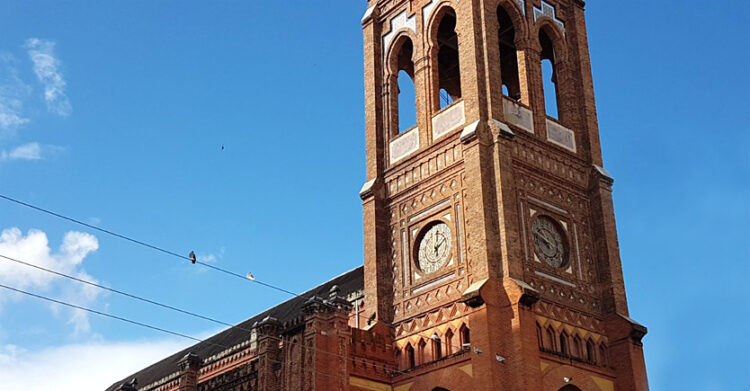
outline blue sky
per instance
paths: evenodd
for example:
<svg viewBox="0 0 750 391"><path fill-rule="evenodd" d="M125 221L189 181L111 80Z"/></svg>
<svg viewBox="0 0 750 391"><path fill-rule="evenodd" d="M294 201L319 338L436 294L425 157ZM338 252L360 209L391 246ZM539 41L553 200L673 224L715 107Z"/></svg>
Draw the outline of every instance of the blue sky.
<svg viewBox="0 0 750 391"><path fill-rule="evenodd" d="M193 250L204 260L299 292L362 263L361 207L357 192L365 180L361 18L365 1L273 2L179 2L175 1L75 2L5 1L0 6L0 192L186 254ZM644 341L651 388L655 390L750 390L750 341L746 330L750 315L750 227L750 112L746 95L750 82L750 47L744 27L750 20L750 4L744 1L700 2L590 1L587 7L589 37L605 165L616 179L614 190L618 229L631 316L651 329ZM238 322L287 298L283 294L186 264L153 251L2 201L0 205L0 250L106 284L231 322ZM80 384L82 389L98 389L188 343L155 332L55 307L2 291L0 295L0 366L1 390L44 389L43 384L28 384L33 368L46 368L50 384ZM29 274L0 261L0 281L196 336L212 335L217 326L76 286L66 281ZM84 367L102 375L83 380L78 376ZM119 360L102 366L103 356Z"/></svg>

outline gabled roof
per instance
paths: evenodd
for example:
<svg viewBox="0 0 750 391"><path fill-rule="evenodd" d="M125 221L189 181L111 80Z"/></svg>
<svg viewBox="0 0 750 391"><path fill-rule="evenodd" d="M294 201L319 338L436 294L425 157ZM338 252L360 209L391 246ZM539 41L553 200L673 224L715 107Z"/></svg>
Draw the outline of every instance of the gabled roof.
<svg viewBox="0 0 750 391"><path fill-rule="evenodd" d="M144 389L155 382L160 382L168 378L172 379L178 375L178 362L187 354L191 352L196 354L204 360L210 357L226 353L226 347L235 347L243 343L242 349L250 341L250 334L246 331L252 328L254 324L269 316L275 318L283 323L292 322L302 316L301 310L306 301L313 296L327 297L330 289L335 285L339 286L341 296L346 297L364 289L364 267L360 266L312 289L250 318L234 327L219 333L203 341L176 353L109 386L106 391L113 391L126 381L136 378L138 382L138 390Z"/></svg>

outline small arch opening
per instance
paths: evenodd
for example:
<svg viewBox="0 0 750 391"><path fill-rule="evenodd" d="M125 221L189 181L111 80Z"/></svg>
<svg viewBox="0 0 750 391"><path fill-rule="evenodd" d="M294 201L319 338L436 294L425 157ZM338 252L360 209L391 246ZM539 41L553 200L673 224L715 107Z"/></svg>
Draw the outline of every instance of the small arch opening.
<svg viewBox="0 0 750 391"><path fill-rule="evenodd" d="M559 339L559 349L560 353L567 355L569 354L568 345L568 339L567 334L564 332L560 334Z"/></svg>
<svg viewBox="0 0 750 391"><path fill-rule="evenodd" d="M596 361L595 356L594 343L590 340L589 339L586 343L586 361L593 364Z"/></svg>
<svg viewBox="0 0 750 391"><path fill-rule="evenodd" d="M599 351L600 365L602 366L606 366L608 365L608 361L606 347L604 344L600 344L599 347Z"/></svg>
<svg viewBox="0 0 750 391"><path fill-rule="evenodd" d="M416 365L415 355L415 351L411 344L410 343L406 346L405 350L406 356L406 365L408 369L414 368Z"/></svg>
<svg viewBox="0 0 750 391"><path fill-rule="evenodd" d="M573 339L570 349L570 354L575 357L577 358L581 358L581 339L576 335Z"/></svg>
<svg viewBox="0 0 750 391"><path fill-rule="evenodd" d="M426 349L426 343L424 339L421 339L418 345L418 361L420 365L425 363L427 358L425 353Z"/></svg>
<svg viewBox="0 0 750 391"><path fill-rule="evenodd" d="M497 10L498 32L499 52L500 56L502 85L503 95L517 101L521 99L520 83L519 78L517 51L515 43L515 28L510 16L502 6L499 6Z"/></svg>
<svg viewBox="0 0 750 391"><path fill-rule="evenodd" d="M551 326L546 329L546 344L545 348L549 349L550 351L554 351L555 349L555 333L552 327Z"/></svg>
<svg viewBox="0 0 750 391"><path fill-rule="evenodd" d="M446 344L445 349L446 355L450 355L454 353L455 350L453 346L454 339L454 335L451 329L448 329L448 330L445 335Z"/></svg>
<svg viewBox="0 0 750 391"><path fill-rule="evenodd" d="M543 348L544 346L544 339L543 332L541 327L537 322L536 327L538 343L539 348Z"/></svg>
<svg viewBox="0 0 750 391"><path fill-rule="evenodd" d="M435 333L431 336L432 342L433 360L438 360L442 358L443 357L442 346L442 342L437 333Z"/></svg>
<svg viewBox="0 0 750 391"><path fill-rule="evenodd" d="M471 349L470 348L471 341L470 336L470 330L464 323L459 330L460 334L460 340L462 349L467 350Z"/></svg>
<svg viewBox="0 0 750 391"><path fill-rule="evenodd" d="M559 118L558 108L559 106L559 93L557 83L558 79L557 71L555 67L555 54L553 42L544 30L540 30L539 35L539 40L541 47L541 65L543 84L543 90L545 105L545 111L547 116L557 119Z"/></svg>
<svg viewBox="0 0 750 391"><path fill-rule="evenodd" d="M438 87L440 98L439 108L446 107L461 98L461 88L459 56L458 38L456 32L456 17L455 13L452 9L448 9L443 15L438 26L437 35L437 41L438 53L437 57L438 69Z"/></svg>

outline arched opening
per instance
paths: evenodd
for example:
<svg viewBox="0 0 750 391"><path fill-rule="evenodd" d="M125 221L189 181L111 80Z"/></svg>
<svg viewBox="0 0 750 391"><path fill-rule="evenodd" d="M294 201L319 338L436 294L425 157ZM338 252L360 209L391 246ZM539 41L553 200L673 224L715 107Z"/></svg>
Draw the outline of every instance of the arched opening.
<svg viewBox="0 0 750 391"><path fill-rule="evenodd" d="M559 339L559 349L560 353L567 355L569 354L568 345L568 338L567 334L564 332L560 334Z"/></svg>
<svg viewBox="0 0 750 391"><path fill-rule="evenodd" d="M416 90L414 82L413 45L409 38L402 38L396 55L393 73L396 77L396 81L395 86L392 86L395 91L395 102L392 100L392 127L401 133L415 126L417 122Z"/></svg>
<svg viewBox="0 0 750 391"><path fill-rule="evenodd" d="M515 41L515 28L509 15L503 7L499 6L497 10L499 51L500 55L501 73L503 95L517 101L521 99L521 95L519 78L517 52Z"/></svg>
<svg viewBox="0 0 750 391"><path fill-rule="evenodd" d="M596 360L595 357L595 353L593 341L589 340L586 343L586 361L592 364L594 364Z"/></svg>
<svg viewBox="0 0 750 391"><path fill-rule="evenodd" d="M570 348L570 353L573 357L580 358L581 358L581 343L582 343L580 338L577 334L573 339Z"/></svg>
<svg viewBox="0 0 750 391"><path fill-rule="evenodd" d="M559 389L558 391L582 391L581 389L573 385L566 385Z"/></svg>
<svg viewBox="0 0 750 391"><path fill-rule="evenodd" d="M458 38L456 32L456 17L455 12L449 8L443 14L438 26L437 35L437 43L438 53L437 57L438 71L438 88L440 99L439 107L442 108L448 106L461 97L461 87L459 57Z"/></svg>
<svg viewBox="0 0 750 391"><path fill-rule="evenodd" d="M414 349L410 343L408 343L405 349L406 361L406 365L407 369L410 369L415 367L416 366L415 353Z"/></svg>
<svg viewBox="0 0 750 391"><path fill-rule="evenodd" d="M427 358L425 353L426 349L426 343L424 339L421 339L418 345L418 361L420 365L425 363L427 362L426 358Z"/></svg>
<svg viewBox="0 0 750 391"><path fill-rule="evenodd" d="M464 323L459 330L460 334L460 341L462 349L467 350L469 350L471 342L470 337L470 330Z"/></svg>
<svg viewBox="0 0 750 391"><path fill-rule="evenodd" d="M454 335L451 329L448 329L448 330L445 335L445 351L446 355L450 355L454 353L455 350L453 346L454 339Z"/></svg>
<svg viewBox="0 0 750 391"><path fill-rule="evenodd" d="M536 327L538 343L539 348L543 348L544 347L543 332L541 327L537 322Z"/></svg>
<svg viewBox="0 0 750 391"><path fill-rule="evenodd" d="M559 116L558 110L559 104L559 96L557 84L557 73L555 67L555 55L553 42L544 30L539 30L539 40L541 47L541 65L543 84L543 89L545 105L545 111L547 116L557 119Z"/></svg>
<svg viewBox="0 0 750 391"><path fill-rule="evenodd" d="M552 327L551 326L546 329L546 341L545 348L551 351L555 351L555 333Z"/></svg>
<svg viewBox="0 0 750 391"><path fill-rule="evenodd" d="M608 365L606 347L604 344L600 344L599 347L599 353L600 365L602 366L606 366Z"/></svg>
<svg viewBox="0 0 750 391"><path fill-rule="evenodd" d="M433 360L438 360L442 358L442 342L437 333L435 333L431 336L432 342Z"/></svg>

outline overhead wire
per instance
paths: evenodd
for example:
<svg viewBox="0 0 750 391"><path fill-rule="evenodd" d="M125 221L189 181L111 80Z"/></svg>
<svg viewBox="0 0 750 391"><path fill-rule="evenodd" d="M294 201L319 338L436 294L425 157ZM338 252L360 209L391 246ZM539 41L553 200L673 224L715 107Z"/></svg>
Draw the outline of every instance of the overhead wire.
<svg viewBox="0 0 750 391"><path fill-rule="evenodd" d="M164 248L141 240L84 222L78 219L67 216L39 206L34 205L6 195L0 194L0 198L67 221L119 238L150 249L206 267L243 280L248 281L294 296L298 296L298 294L279 286L261 281L254 277L250 279L246 273L245 275L186 256Z"/></svg>
<svg viewBox="0 0 750 391"><path fill-rule="evenodd" d="M99 315L131 324L172 335L192 340L197 342L210 344L216 346L226 349L230 349L232 347L202 339L178 332L162 328L123 317L95 310L85 307L30 292L2 284L0 284L0 288L2 288L50 302ZM314 370L315 373L326 376L337 377L344 379L348 378L342 375L331 374ZM284 362L269 358L269 361L279 364L284 364Z"/></svg>
<svg viewBox="0 0 750 391"><path fill-rule="evenodd" d="M158 246L106 229L85 222L11 197L0 193L0 198L67 221L146 247L174 257L180 258L241 279L245 281L251 281L275 290L283 292L304 299L304 296L274 285L260 281L255 278L251 279L238 273L206 263ZM0 254L0 258L16 262L102 289L164 308L233 328L238 328L244 331L252 331L229 323L148 299L129 293L81 279L26 262L6 256ZM160 331L183 337L199 342L207 341L179 333L174 332L127 319L63 302L42 296L18 290L1 284L0 287L13 290L43 299L53 301L63 305L69 306L104 316ZM318 352L337 356L341 358L347 358L334 353L319 350L315 348L303 347L307 349L312 349ZM382 366L387 370L402 374L409 374L396 369ZM280 342L285 341L279 337L267 336ZM371 365L378 367L377 363ZM363 318L366 316L357 314ZM215 343L207 342L214 345Z"/></svg>
<svg viewBox="0 0 750 391"><path fill-rule="evenodd" d="M228 327L226 330L236 329L250 333L254 330L243 327L239 324L233 324L170 305L117 289L86 280L64 273L37 265L12 257L0 253L0 260L13 262L65 278L84 284L114 293L136 300L148 303L163 308ZM344 358L342 355L322 350L312 347L302 345L303 349L323 354ZM83 309L103 316L116 317L101 313L95 310L91 310L76 306L75 308ZM267 337L278 342L286 342L283 338L268 335ZM198 342L206 342L206 341L177 333L177 335L188 338ZM64 305L73 306L53 299L48 299ZM14 288L6 287L8 289L15 290ZM27 294L34 296L34 294L28 293ZM228 348L228 347L221 345L221 347ZM140 324L135 323L142 326L145 324ZM388 369L385 365L383 368Z"/></svg>

